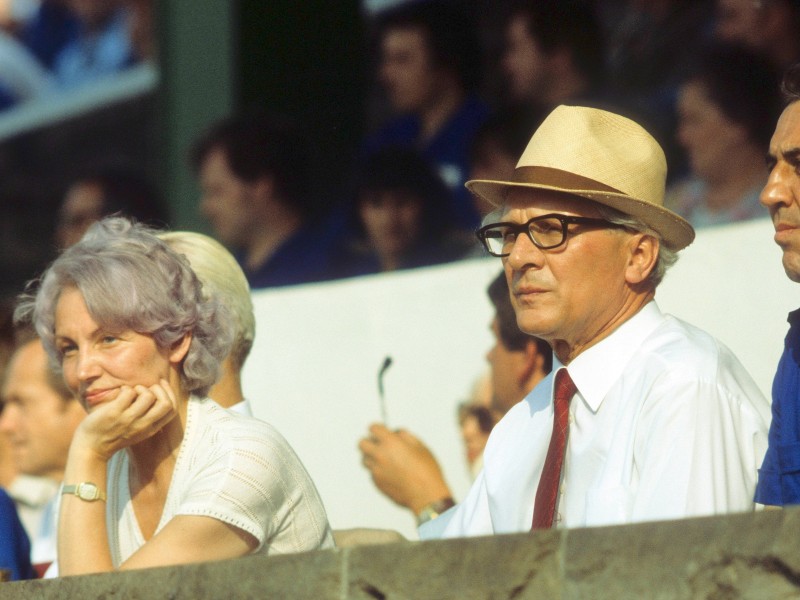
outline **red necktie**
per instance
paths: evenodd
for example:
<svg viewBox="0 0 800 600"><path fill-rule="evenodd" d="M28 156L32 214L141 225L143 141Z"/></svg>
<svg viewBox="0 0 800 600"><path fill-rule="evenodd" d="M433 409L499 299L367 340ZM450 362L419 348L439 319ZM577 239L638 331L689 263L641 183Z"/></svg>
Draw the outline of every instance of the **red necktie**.
<svg viewBox="0 0 800 600"><path fill-rule="evenodd" d="M568 426L569 403L577 388L566 369L561 369L556 373L554 388L554 413L553 430L547 454L535 499L532 526L532 530L552 528L566 443Z"/></svg>

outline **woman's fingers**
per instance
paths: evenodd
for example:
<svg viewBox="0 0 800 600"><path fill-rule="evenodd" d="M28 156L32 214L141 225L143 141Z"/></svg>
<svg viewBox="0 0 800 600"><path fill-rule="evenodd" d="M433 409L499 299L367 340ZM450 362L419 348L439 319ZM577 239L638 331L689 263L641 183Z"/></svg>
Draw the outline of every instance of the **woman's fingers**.
<svg viewBox="0 0 800 600"><path fill-rule="evenodd" d="M142 385L130 386L122 386L117 397L106 405L100 407L87 418L92 420L84 425L90 437L91 444L100 454L109 456L118 450L135 444L156 434L178 414L178 400L167 381L162 381L148 387Z"/></svg>

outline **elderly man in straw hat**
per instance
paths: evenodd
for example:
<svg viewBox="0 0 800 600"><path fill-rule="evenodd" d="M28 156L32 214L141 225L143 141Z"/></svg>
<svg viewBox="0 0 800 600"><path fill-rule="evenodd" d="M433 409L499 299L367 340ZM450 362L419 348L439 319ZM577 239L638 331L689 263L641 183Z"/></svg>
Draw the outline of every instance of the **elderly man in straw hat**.
<svg viewBox="0 0 800 600"><path fill-rule="evenodd" d="M422 538L517 532L540 528L595 526L753 510L757 469L766 448L770 406L734 355L710 335L660 311L654 299L656 288L677 252L691 243L695 233L685 220L663 208L666 162L660 145L637 123L615 114L591 108L559 106L540 125L518 163L513 181L468 181L468 189L499 207L477 234L489 253L502 259L520 329L548 341L554 352L553 371L520 403L514 406L494 429L484 453L485 468L462 503L420 529Z"/></svg>

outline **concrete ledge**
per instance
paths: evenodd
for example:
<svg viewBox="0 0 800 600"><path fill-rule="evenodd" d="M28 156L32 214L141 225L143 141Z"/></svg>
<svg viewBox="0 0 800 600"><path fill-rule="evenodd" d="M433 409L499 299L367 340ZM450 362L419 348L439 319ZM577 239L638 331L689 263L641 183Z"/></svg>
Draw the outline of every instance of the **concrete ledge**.
<svg viewBox="0 0 800 600"><path fill-rule="evenodd" d="M607 599L800 598L800 507L781 511L625 526L429 542L404 542L273 557L249 557L230 561L40 581L10 583L0 586L0 598L103 598L195 600L217 598L378 599L577 598Z"/></svg>

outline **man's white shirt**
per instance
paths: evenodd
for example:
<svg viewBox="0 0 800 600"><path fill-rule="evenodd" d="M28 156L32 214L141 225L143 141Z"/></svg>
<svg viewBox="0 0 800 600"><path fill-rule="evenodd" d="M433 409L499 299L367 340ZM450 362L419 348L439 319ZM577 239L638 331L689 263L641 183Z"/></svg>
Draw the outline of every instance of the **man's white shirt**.
<svg viewBox="0 0 800 600"><path fill-rule="evenodd" d="M705 332L661 312L653 301L606 338L577 356L567 368L578 389L570 404L568 437L556 516L556 527L584 527L699 516L752 510L757 471L766 450L771 406L741 364L727 348ZM552 389L555 372L564 367L555 360L552 373L521 402L513 407L492 432L484 453L484 467L464 501L443 515L419 528L422 539L530 531L534 499L550 440L553 423Z"/></svg>

